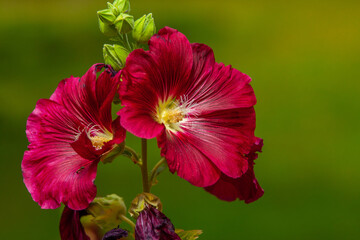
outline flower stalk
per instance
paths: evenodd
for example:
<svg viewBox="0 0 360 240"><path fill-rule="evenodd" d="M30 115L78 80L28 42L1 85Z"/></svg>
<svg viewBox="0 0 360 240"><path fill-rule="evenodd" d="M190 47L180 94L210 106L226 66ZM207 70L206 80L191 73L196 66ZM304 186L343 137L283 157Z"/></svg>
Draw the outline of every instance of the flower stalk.
<svg viewBox="0 0 360 240"><path fill-rule="evenodd" d="M143 192L150 192L149 181L147 165L147 139L142 138L141 140L142 150L142 164L141 168L142 174Z"/></svg>

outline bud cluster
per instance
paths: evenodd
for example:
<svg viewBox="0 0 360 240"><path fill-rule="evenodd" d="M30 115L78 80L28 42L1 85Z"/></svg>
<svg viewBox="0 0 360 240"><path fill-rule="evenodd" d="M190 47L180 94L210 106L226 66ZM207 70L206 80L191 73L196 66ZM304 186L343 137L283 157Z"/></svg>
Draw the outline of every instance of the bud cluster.
<svg viewBox="0 0 360 240"><path fill-rule="evenodd" d="M106 36L110 37L110 40L118 41L121 43L112 45L106 44L104 45L103 52L105 63L110 65L117 71L123 68L127 57L130 52L137 48L142 44L146 44L149 40L156 32L156 28L154 20L151 13L143 16L135 21L133 16L129 14L130 10L130 0L115 0L113 3L107 2L108 8L97 12L98 16L100 31Z"/></svg>

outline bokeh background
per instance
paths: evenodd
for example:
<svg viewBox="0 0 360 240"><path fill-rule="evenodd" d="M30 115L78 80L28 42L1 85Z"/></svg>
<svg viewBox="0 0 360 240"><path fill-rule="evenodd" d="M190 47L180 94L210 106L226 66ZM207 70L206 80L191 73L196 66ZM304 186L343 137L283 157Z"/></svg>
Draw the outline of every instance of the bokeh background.
<svg viewBox="0 0 360 240"><path fill-rule="evenodd" d="M206 0L199 1L191 0L172 1L148 0L131 0L132 14L137 18L148 12L153 12L158 29L166 25L176 28L185 34L191 42L206 43L214 49L216 60L233 66L251 76L258 101L256 106L257 118L256 135L265 139L263 152L256 161L255 172L260 183L265 190L265 195L256 202L247 205L242 202L223 202L166 171L159 178L160 184L153 188L153 192L162 198L164 211L178 228L205 230L200 239L360 239L360 160L359 156L360 118L360 1L306 0L291 1L287 0L220 1ZM81 77L93 63L102 62L102 45L108 40L98 31L96 11L106 7L106 0L18 1L0 0L0 144L1 159L0 170L0 239L59 240L58 225L61 210L43 210L33 201L22 181L20 165L27 142L25 131L26 120L39 98L48 98L62 79L72 75ZM99 165L96 183L99 195L103 196L114 192L124 197L127 204L141 191L140 170L125 158L120 158L111 165ZM154 164L160 157L155 141L150 141L150 165ZM139 140L129 135L128 144L139 150Z"/></svg>

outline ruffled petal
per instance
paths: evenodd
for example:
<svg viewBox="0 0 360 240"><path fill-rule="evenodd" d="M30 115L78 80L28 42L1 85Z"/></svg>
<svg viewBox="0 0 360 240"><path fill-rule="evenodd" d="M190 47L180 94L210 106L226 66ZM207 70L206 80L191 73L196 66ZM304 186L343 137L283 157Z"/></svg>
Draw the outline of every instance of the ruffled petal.
<svg viewBox="0 0 360 240"><path fill-rule="evenodd" d="M253 108L244 108L242 109L218 111L196 117L190 117L185 121L180 123L188 143L194 146L209 159L215 164L217 168L226 175L233 178L239 177L247 171L248 163L245 154L249 153L251 149L255 124L255 113Z"/></svg>
<svg viewBox="0 0 360 240"><path fill-rule="evenodd" d="M193 53L194 59L193 72L191 77L192 83L186 91L185 95L187 100L191 103L191 107L199 113L204 112L240 108L245 108L250 107L256 104L256 99L252 88L249 84L251 80L250 77L233 68L230 66L225 67L223 64L216 63L212 50L207 46L203 44L192 44Z"/></svg>
<svg viewBox="0 0 360 240"><path fill-rule="evenodd" d="M220 172L217 167L213 164L209 158L200 151L198 149L195 144L195 143L189 142L188 136L180 132L176 133L176 135L166 131L165 131L157 138L158 144L161 149L161 155L166 158L168 163L169 169L172 173L177 172L178 176L188 181L192 184L199 187L204 187L212 185L218 180L220 176Z"/></svg>
<svg viewBox="0 0 360 240"><path fill-rule="evenodd" d="M222 200L229 201L233 201L237 199L246 201L244 203L250 203L260 198L264 193L264 191L259 184L255 177L254 170L254 161L257 157L257 153L255 151L261 152L261 148L263 144L262 138L255 138L255 141L253 145L252 150L247 156L249 163L249 168L247 172L239 178L231 178L223 174L221 176L218 182L211 186L204 189L217 197Z"/></svg>
<svg viewBox="0 0 360 240"><path fill-rule="evenodd" d="M61 240L90 240L90 239L86 234L84 228L81 223L80 220L81 216L83 216L87 214L85 210L80 211L76 211L69 208L65 206L65 207L62 214L60 222L60 232Z"/></svg>
<svg viewBox="0 0 360 240"><path fill-rule="evenodd" d="M96 192L96 188L93 182L96 176L96 173L98 160L90 159L85 159L78 155L70 145L75 139L78 133L77 127L79 124L75 118L63 107L57 103L50 100L43 99L38 101L37 105L35 109L28 119L27 126L27 135L30 142L29 151L26 151L22 162L22 169L24 178L24 182L35 201L43 208L58 208L62 201L71 208L76 210L86 208L91 201L95 198Z"/></svg>
<svg viewBox="0 0 360 240"><path fill-rule="evenodd" d="M103 64L95 64L89 69L83 77L79 78L72 77L61 81L57 89L49 99L61 104L78 119L83 126L96 125L102 126L109 130L110 130L112 121L111 112L111 104L117 90L119 81L118 78L113 77L113 72L111 68ZM105 71L101 73L98 79L96 81L96 73L100 71L105 66Z"/></svg>

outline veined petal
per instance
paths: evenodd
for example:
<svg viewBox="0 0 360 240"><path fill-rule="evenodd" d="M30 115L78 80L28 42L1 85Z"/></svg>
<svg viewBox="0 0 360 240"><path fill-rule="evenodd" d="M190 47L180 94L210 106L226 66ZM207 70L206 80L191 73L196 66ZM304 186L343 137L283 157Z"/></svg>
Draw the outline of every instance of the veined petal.
<svg viewBox="0 0 360 240"><path fill-rule="evenodd" d="M242 109L218 111L196 117L190 117L185 121L181 123L181 127L188 142L194 146L216 165L219 170L229 177L235 178L239 177L247 171L248 166L245 154L249 153L251 149L255 124L254 126L255 113L253 108L244 108Z"/></svg>
<svg viewBox="0 0 360 240"><path fill-rule="evenodd" d="M93 183L95 179L96 175L98 161L91 161L81 157L67 144L61 144L55 143L42 146L25 152L22 167L24 182L32 197L42 208L49 209L53 209L59 207L62 202L74 210L80 210L86 208L96 195L96 188Z"/></svg>
<svg viewBox="0 0 360 240"><path fill-rule="evenodd" d="M118 78L113 77L114 74L110 67L103 64L94 64L83 77L79 78L71 77L62 81L50 99L62 105L78 119L82 125L87 126L90 124L95 125L103 126L110 130L112 120L111 117L111 104L117 90L118 82ZM105 66L105 71L101 73L97 81L96 79L96 73L100 71Z"/></svg>
<svg viewBox="0 0 360 240"><path fill-rule="evenodd" d="M250 203L260 198L264 193L264 191L259 184L255 177L254 170L254 161L257 157L256 151L261 152L261 148L263 144L262 138L255 138L255 141L253 145L252 150L246 157L248 158L249 168L246 173L239 178L231 178L223 174L221 176L219 180L213 185L204 189L217 197L222 200L229 201L233 201L237 199L246 201L244 203Z"/></svg>
<svg viewBox="0 0 360 240"><path fill-rule="evenodd" d="M195 143L188 142L188 136L180 132L175 133L167 132L165 131L157 138L159 147L161 148L161 155L166 158L168 163L169 169L172 173L177 172L178 175L188 181L192 184L199 187L204 187L212 185L218 180L220 176L220 172L218 168L214 165L210 159L200 151L198 149L194 144Z"/></svg>

